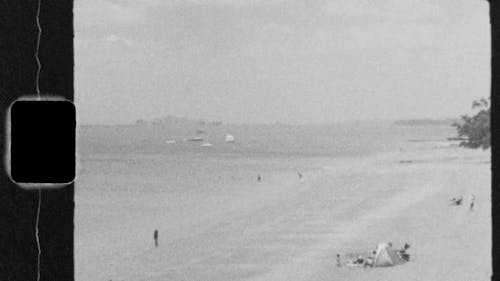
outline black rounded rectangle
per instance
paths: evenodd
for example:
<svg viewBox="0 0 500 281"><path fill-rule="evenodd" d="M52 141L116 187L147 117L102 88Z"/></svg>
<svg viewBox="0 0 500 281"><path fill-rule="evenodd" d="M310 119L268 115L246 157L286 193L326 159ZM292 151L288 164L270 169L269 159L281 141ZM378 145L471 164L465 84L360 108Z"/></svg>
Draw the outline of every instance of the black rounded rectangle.
<svg viewBox="0 0 500 281"><path fill-rule="evenodd" d="M75 175L75 156L76 112L73 103L63 100L18 100L12 104L10 111L10 176L17 183L53 183L60 184L73 182Z"/></svg>

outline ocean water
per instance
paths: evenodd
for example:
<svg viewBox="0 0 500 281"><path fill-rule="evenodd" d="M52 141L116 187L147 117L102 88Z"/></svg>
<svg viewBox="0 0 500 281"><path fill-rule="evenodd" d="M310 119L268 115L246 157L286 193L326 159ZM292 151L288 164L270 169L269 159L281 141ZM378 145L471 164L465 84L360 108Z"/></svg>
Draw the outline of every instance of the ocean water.
<svg viewBox="0 0 500 281"><path fill-rule="evenodd" d="M145 280L157 271L158 275L169 274L175 279L186 272L185 265L198 266L198 276L213 276L214 280L240 280L252 271L266 270L264 265L254 268L241 268L241 263L231 269L214 272L204 267L217 260L250 260L253 267L256 263L254 255L266 255L266 249L245 251L245 244L278 229L294 229L294 220L281 215L301 216L293 211L306 203L305 198L323 195L314 193L314 186L333 186L332 195L340 191L346 196L355 196L358 192L351 182L351 175L317 179L317 174L334 163L348 168L357 165L359 159L398 151L440 148L447 148L446 137L454 136L454 127L441 125L413 126L395 125L391 122L367 122L325 126L243 125L172 124L149 126L85 126L78 129L78 157L76 186L75 241L76 280ZM160 245L167 245L163 254L155 258L162 261L154 267L151 239L152 231L160 229ZM197 135L212 143L211 147L201 147L202 142L183 141ZM231 133L236 139L236 143L224 143L225 133ZM227 244L232 238L235 246L228 251ZM342 204L336 203L328 208L342 209ZM139 270L135 267L147 268L149 273ZM304 174L304 180L299 179L297 172ZM312 202L308 208L316 208ZM257 182L258 174L262 180Z"/></svg>
<svg viewBox="0 0 500 281"><path fill-rule="evenodd" d="M357 158L407 149L424 149L447 144L446 137L454 136L454 127L439 125L427 126L402 126L389 122L366 122L324 126L301 126L269 125L265 126L177 124L150 126L87 126L78 128L78 139L77 188L80 194L114 191L114 196L130 193L159 192L190 196L194 193L206 193L211 196L231 192L230 186L243 186L249 183L254 183L259 174L269 183L272 178L297 177L297 172L303 173L320 169L333 160ZM226 133L231 133L236 139L236 143L225 143L224 138ZM186 141L184 140L196 135L204 138L203 142ZM201 147L202 142L212 143L211 147ZM176 143L166 143L174 139Z"/></svg>
<svg viewBox="0 0 500 281"><path fill-rule="evenodd" d="M394 149L396 145L403 145L409 141L445 141L446 137L455 136L455 129L447 125L408 126L396 125L392 122L359 122L330 125L303 126L281 125L199 125L191 123L171 123L163 125L122 126L81 126L78 130L78 147L80 156L82 160L91 155L105 154L128 155L180 155L197 154L206 156L215 154L248 157L325 157L365 155L374 152L381 152ZM183 140L194 136L198 136L211 143L212 147L200 147L201 142L187 142ZM235 135L236 143L225 143L224 139L226 132ZM176 143L166 143L173 139Z"/></svg>
<svg viewBox="0 0 500 281"><path fill-rule="evenodd" d="M134 191L148 192L157 189L172 192L188 192L202 188L199 183L204 182L208 185L223 181L254 180L258 174L269 176L278 171L294 172L316 169L332 159L359 157L418 147L446 145L446 137L454 136L454 127L439 125L429 126L402 126L389 122L366 122L324 126L300 126L270 125L266 126L173 124L162 126L91 126L79 127L77 144L78 148L77 181L81 192L99 190ZM201 147L202 142L183 141L198 134L214 146ZM226 133L231 133L236 139L236 143L225 143L224 138ZM87 185L86 183L97 177L103 177L102 181ZM117 178L122 183L118 186L106 182ZM156 184L162 181L169 184L162 185ZM177 143L166 143L174 139ZM204 131L200 135L195 131Z"/></svg>

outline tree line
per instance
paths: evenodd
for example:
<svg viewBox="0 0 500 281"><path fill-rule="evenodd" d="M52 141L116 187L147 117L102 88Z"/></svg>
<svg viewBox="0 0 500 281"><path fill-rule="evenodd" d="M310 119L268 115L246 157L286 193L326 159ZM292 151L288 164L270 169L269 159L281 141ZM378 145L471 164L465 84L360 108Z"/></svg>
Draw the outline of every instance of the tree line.
<svg viewBox="0 0 500 281"><path fill-rule="evenodd" d="M459 138L464 138L464 140L459 144L464 147L488 149L491 145L490 116L491 105L490 103L490 99L481 98L483 99L473 101L472 108L475 112L475 114L471 116L465 114L461 116L461 122L455 122L452 126L456 127Z"/></svg>

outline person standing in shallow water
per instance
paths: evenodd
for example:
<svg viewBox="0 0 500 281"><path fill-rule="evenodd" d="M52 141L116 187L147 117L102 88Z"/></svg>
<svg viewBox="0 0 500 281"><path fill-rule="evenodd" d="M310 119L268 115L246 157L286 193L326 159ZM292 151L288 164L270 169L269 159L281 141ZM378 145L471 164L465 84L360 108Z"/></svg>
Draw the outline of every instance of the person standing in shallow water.
<svg viewBox="0 0 500 281"><path fill-rule="evenodd" d="M155 247L158 247L158 231L159 230L155 229L153 236L155 244Z"/></svg>

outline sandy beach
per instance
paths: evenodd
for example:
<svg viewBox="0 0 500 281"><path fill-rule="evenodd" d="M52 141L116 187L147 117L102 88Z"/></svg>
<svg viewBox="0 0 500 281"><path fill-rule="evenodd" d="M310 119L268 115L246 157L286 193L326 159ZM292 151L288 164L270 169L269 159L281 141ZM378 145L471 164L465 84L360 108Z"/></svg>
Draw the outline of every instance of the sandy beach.
<svg viewBox="0 0 500 281"><path fill-rule="evenodd" d="M488 280L491 274L490 259L491 241L489 187L488 155L478 153L466 153L460 150L460 156L448 157L441 155L413 155L417 160L415 164L386 163L369 171L380 176L378 189L382 194L368 198L359 207L365 210L353 219L343 221L340 225L332 221L330 225L331 232L322 237L322 242L314 246L308 255L300 256L291 263L283 266L256 280ZM343 267L339 268L334 265L335 253L365 253L375 248L376 242L391 242L398 247L407 241L410 245L411 260L406 264L389 268L355 268ZM469 194L474 193L477 201L473 211L470 211L468 201L462 206L449 206L448 199L458 194Z"/></svg>
<svg viewBox="0 0 500 281"><path fill-rule="evenodd" d="M339 157L278 159L257 157L241 157L228 160L228 156L193 154L188 162L186 156L161 157L157 155L145 158L151 165L137 176L134 171L143 163L132 156L114 156L99 154L83 154L76 192L75 243L76 280L361 280L488 280L491 273L490 178L489 151L469 150L440 143L406 143L405 148L359 157ZM372 252L379 242L392 242L397 248L406 242L410 244L410 263L388 268L357 268L335 265L335 255L340 253L343 264L354 254ZM466 198L463 206L451 206L449 199L461 195ZM474 210L470 212L468 197L472 192L476 197ZM153 241L153 229L159 229L159 246L155 248ZM168 173L161 164L169 161L173 163ZM255 180L258 173L262 174L262 182ZM298 177L297 170L301 171L303 178Z"/></svg>

